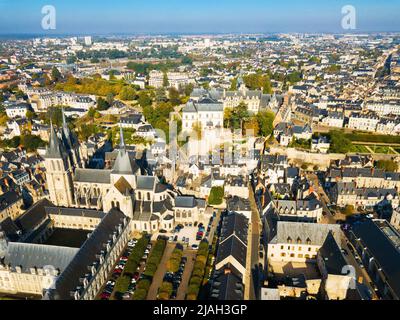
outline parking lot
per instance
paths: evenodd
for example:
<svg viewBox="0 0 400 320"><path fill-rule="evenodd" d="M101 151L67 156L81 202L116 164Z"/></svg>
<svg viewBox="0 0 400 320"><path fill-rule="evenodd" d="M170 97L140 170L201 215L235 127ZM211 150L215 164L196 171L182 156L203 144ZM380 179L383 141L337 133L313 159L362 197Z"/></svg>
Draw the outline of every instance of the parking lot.
<svg viewBox="0 0 400 320"><path fill-rule="evenodd" d="M116 284L118 280L124 272L124 270L129 258L137 243L137 239L133 239L129 241L126 249L123 252L116 264L113 268L108 280L104 286L100 291L98 295L98 299L105 300L115 299L119 300L123 299L126 300L130 300L132 296L136 289L136 283L141 277L145 267L147 258L152 248L152 244L148 243L147 247L144 252L144 254L140 263L132 274L129 274L129 286L127 283L127 290L123 292L117 292Z"/></svg>
<svg viewBox="0 0 400 320"><path fill-rule="evenodd" d="M158 232L152 235L152 241L156 241L159 235L166 236L170 238L170 242L176 242L186 244L188 248L196 249L202 239L207 239L210 243L211 241L220 218L220 211L216 210L214 211L216 212L204 221L206 222L199 224L204 226L204 231L201 239L196 239L199 231L199 225L196 224L191 226L180 226L183 227L173 232L169 232L163 233ZM210 218L212 219L210 224Z"/></svg>

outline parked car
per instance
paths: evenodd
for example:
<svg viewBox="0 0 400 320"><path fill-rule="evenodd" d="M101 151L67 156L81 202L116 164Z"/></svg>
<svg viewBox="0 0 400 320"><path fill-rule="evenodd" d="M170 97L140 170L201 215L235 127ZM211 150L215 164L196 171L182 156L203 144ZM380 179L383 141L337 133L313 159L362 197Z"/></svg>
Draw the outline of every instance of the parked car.
<svg viewBox="0 0 400 320"><path fill-rule="evenodd" d="M132 280L133 279L137 281L138 280L140 275L139 272L135 272L132 276Z"/></svg>
<svg viewBox="0 0 400 320"><path fill-rule="evenodd" d="M195 250L198 249L198 245L196 244L194 244L190 247Z"/></svg>

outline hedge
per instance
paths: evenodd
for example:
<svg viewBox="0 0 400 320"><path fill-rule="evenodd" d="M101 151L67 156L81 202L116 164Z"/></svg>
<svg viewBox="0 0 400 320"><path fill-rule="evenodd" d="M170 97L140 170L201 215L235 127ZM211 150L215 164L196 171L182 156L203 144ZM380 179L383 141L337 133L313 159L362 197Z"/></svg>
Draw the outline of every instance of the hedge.
<svg viewBox="0 0 400 320"><path fill-rule="evenodd" d="M166 241L162 239L159 239L155 244L151 253L147 260L146 269L144 273L144 275L151 277L153 277L155 273L162 258L166 245Z"/></svg>
<svg viewBox="0 0 400 320"><path fill-rule="evenodd" d="M113 297L117 293L124 293L127 291L130 284L133 273L135 272L140 262L141 257L142 257L149 242L149 238L143 235L137 242L130 255L129 256L123 272L121 276L116 280L115 286L113 292Z"/></svg>
<svg viewBox="0 0 400 320"><path fill-rule="evenodd" d="M170 297L173 291L173 288L172 283L164 281L159 289L159 299L164 300L168 300ZM160 297L163 296L164 298L164 299Z"/></svg>
<svg viewBox="0 0 400 320"><path fill-rule="evenodd" d="M132 297L133 300L145 300L147 296L147 294L151 284L151 281L148 279L142 279L137 282L137 284L136 289Z"/></svg>
<svg viewBox="0 0 400 320"><path fill-rule="evenodd" d="M132 298L134 300L145 300L147 296L147 290L143 289L136 289L134 294Z"/></svg>
<svg viewBox="0 0 400 320"><path fill-rule="evenodd" d="M167 270L174 273L178 271L183 254L183 250L179 248L175 248L172 253L170 258L167 263Z"/></svg>
<svg viewBox="0 0 400 320"><path fill-rule="evenodd" d="M146 269L143 275L149 278L147 279L142 279L138 281L137 285L137 289L133 295L132 299L137 300L144 300L146 297L149 289L151 285L152 279L161 261L166 245L166 240L159 239L154 245L146 264Z"/></svg>
<svg viewBox="0 0 400 320"><path fill-rule="evenodd" d="M204 276L206 267L206 263L208 258L209 252L209 245L207 240L202 240L199 245L199 247L191 276L189 282L189 286L187 291L186 300L196 300L199 293L200 289Z"/></svg>

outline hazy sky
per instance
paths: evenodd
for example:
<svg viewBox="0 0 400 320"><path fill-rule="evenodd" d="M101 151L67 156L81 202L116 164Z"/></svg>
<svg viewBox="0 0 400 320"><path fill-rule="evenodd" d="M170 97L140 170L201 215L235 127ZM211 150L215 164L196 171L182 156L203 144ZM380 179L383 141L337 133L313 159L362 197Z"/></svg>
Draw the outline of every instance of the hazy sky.
<svg viewBox="0 0 400 320"><path fill-rule="evenodd" d="M42 15L41 10L44 5L53 5L57 11L57 30L49 32L60 34L68 33L85 34L124 33L166 33L170 32L185 33L218 33L241 32L342 32L341 25L342 14L340 9L345 5L353 5L357 10L357 31L400 31L400 0L273 0L185 0L116 0L110 1L88 0L0 0L0 33L48 33L41 26Z"/></svg>

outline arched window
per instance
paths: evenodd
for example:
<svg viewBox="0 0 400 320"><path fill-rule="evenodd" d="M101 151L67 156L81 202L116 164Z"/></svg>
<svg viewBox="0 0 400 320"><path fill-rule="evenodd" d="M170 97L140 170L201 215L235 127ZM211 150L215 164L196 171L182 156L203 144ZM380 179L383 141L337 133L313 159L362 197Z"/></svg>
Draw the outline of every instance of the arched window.
<svg viewBox="0 0 400 320"><path fill-rule="evenodd" d="M311 242L310 238L308 238L307 237L306 242L309 246L311 243Z"/></svg>
<svg viewBox="0 0 400 320"><path fill-rule="evenodd" d="M111 203L111 207L114 208L115 206L115 204L113 200Z"/></svg>
<svg viewBox="0 0 400 320"><path fill-rule="evenodd" d="M141 192L138 192L138 199L141 200Z"/></svg>
<svg viewBox="0 0 400 320"><path fill-rule="evenodd" d="M116 206L119 210L120 208L120 204L118 200L116 203Z"/></svg>
<svg viewBox="0 0 400 320"><path fill-rule="evenodd" d="M147 200L150 201L150 192L148 192L147 195Z"/></svg>

